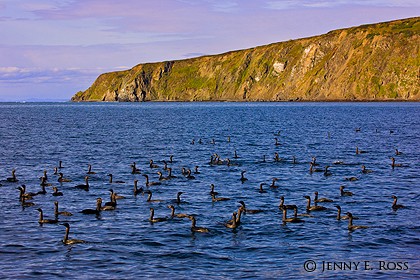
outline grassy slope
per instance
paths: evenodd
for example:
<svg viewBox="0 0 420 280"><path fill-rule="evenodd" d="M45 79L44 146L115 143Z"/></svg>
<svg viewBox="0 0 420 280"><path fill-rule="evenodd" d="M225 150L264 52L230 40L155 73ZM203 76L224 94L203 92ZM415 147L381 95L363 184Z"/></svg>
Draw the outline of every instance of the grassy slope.
<svg viewBox="0 0 420 280"><path fill-rule="evenodd" d="M101 74L91 87L85 91L77 93L71 100L78 101L102 100L107 101L138 101L141 92L146 93L146 100L164 100L197 101L224 100L246 101L267 100L273 101L288 100L420 100L419 86L420 82L420 17L332 31L324 35L278 43L216 55L168 62L140 64L126 71Z"/></svg>

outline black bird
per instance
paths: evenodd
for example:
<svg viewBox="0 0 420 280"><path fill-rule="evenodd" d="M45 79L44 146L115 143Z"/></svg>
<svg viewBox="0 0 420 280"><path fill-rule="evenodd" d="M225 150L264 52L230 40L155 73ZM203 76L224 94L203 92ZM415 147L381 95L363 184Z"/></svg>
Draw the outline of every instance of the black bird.
<svg viewBox="0 0 420 280"><path fill-rule="evenodd" d="M244 174L247 172L245 170L241 172L241 178L240 179L242 182L243 183L249 179L245 178Z"/></svg>
<svg viewBox="0 0 420 280"><path fill-rule="evenodd" d="M75 188L82 189L86 191L89 191L89 185L88 181L89 177L87 176L85 176L85 184L80 184L75 186Z"/></svg>

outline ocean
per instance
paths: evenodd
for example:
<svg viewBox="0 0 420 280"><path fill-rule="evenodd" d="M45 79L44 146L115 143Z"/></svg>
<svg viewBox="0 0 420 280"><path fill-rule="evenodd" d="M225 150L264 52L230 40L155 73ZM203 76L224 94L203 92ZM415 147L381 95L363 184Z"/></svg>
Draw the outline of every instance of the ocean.
<svg viewBox="0 0 420 280"><path fill-rule="evenodd" d="M387 279L391 278L410 279L420 278L420 228L418 207L420 174L420 105L416 103L232 103L228 102L182 103L173 102L119 103L0 103L0 278L5 279L130 279L155 278L188 279L195 278L220 279L292 279L313 278L320 279L354 278ZM310 211L308 216L302 216L304 223L283 223L279 197L284 196L285 204L296 204L299 213L306 213L307 195L313 200L315 191L334 202L317 204L328 208L323 211ZM79 213L85 208L95 208L97 198L110 202L110 189L126 198L118 200L114 211L102 211L99 216ZM39 192L44 169L47 175L46 194L37 194L29 201L35 205L24 207L19 199L19 187L24 184L27 192ZM228 228L224 225L240 207L239 201L245 201L247 209L261 209L260 214L243 213L238 228ZM195 216L198 227L208 227L209 233L192 232L189 218L171 218L168 205L174 205L176 212ZM54 201L58 201L60 211L70 211L72 216L59 216L56 224L39 224L38 208L42 208L45 219L54 219ZM354 225L366 225L366 229L348 230L348 220L337 220L337 205L341 206L343 216L349 211L355 216ZM156 202L147 202L147 194L133 195L134 180L138 180L138 186L151 191ZM70 224L70 239L83 239L85 243L70 245L63 244L66 222ZM89 191L77 189L76 185L84 183L89 163L96 174L89 174ZM209 192L212 183L220 196L231 200L213 202ZM72 182L60 182L54 171L61 161L63 167L57 170ZM175 178L160 181L157 172L167 176L165 161ZM167 218L165 222L150 223L150 208L154 209L155 217ZM392 210L393 194L405 208ZM352 192L354 196L340 196L340 185ZM161 184L146 186L144 175ZM52 196L52 187L57 187L64 196ZM18 182L8 182L14 168ZM135 162L140 174L132 174L131 165ZM182 169L191 171L192 178L186 178ZM175 200L179 191L183 192L180 204ZM315 160L314 172L310 172L310 162ZM372 172L362 173L362 165ZM293 210L287 210L288 217L293 217ZM243 170L247 180L240 180ZM324 175L326 165L331 173ZM397 166L391 166L393 156ZM259 192L261 182L265 191ZM114 175L111 184L108 174Z"/></svg>

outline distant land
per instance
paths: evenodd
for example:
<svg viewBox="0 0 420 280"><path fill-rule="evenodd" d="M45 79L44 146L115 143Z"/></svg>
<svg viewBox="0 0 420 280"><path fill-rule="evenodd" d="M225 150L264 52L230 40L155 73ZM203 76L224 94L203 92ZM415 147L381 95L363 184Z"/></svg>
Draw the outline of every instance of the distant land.
<svg viewBox="0 0 420 280"><path fill-rule="evenodd" d="M101 74L87 90L79 92L72 97L71 101L112 101L129 102L152 101L420 101L420 17L416 17L331 31L323 35L283 42L220 54L180 60L140 64L129 70Z"/></svg>

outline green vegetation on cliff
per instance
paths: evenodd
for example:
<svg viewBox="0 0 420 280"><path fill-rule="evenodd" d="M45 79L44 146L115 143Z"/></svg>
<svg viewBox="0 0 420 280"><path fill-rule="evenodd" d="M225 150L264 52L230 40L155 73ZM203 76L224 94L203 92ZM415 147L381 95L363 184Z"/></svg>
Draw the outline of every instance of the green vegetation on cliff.
<svg viewBox="0 0 420 280"><path fill-rule="evenodd" d="M420 69L420 17L332 31L323 35L273 44L215 55L175 61L140 64L129 70L102 74L87 91L81 91L72 97L72 101L140 101L144 100L163 101L284 101L292 100L311 101L346 100L352 101L363 100L381 101L386 100L404 100L419 101Z"/></svg>

